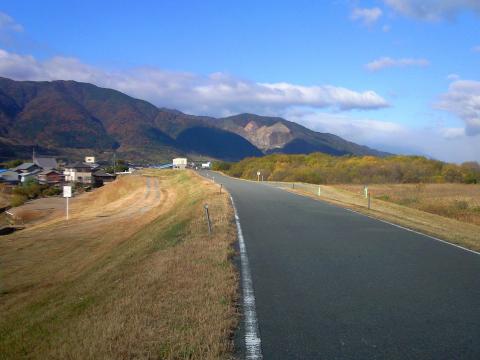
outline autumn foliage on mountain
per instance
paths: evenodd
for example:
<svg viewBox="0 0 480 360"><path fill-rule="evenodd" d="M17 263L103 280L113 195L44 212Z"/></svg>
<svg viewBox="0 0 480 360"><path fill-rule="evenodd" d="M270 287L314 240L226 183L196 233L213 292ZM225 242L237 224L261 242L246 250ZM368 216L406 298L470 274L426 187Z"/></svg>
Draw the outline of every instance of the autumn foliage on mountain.
<svg viewBox="0 0 480 360"><path fill-rule="evenodd" d="M234 161L251 156L260 156L270 153L307 153L318 151L334 155L354 154L359 155L388 155L379 151L347 141L332 134L316 132L282 118L243 114L223 118L189 115L176 110L160 108L112 89L101 88L91 84L72 81L16 81L0 77L0 161L29 157L35 145L40 153L60 156L94 154L100 159L103 152L105 158L115 150L122 158L138 161L171 161L172 156L185 155L191 158L210 158Z"/></svg>
<svg viewBox="0 0 480 360"><path fill-rule="evenodd" d="M236 163L216 162L213 168L223 171L232 176L248 179L256 180L258 170L265 180L275 181L302 182L317 184L327 184L350 183L357 184L380 183L442 183L446 182L480 184L480 164L476 162L466 162L460 165L452 164L417 156L397 156L385 157L363 156L347 156L337 157L319 153L313 153L308 155L271 155L259 158L248 158Z"/></svg>

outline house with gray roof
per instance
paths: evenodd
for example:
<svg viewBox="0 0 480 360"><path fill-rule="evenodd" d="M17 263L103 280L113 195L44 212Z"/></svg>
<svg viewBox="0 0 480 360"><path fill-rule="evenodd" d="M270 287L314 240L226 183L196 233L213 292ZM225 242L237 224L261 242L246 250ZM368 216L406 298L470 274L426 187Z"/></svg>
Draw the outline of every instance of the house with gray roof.
<svg viewBox="0 0 480 360"><path fill-rule="evenodd" d="M14 168L11 169L11 171L14 171L18 173L26 173L39 169L39 166L35 164L32 162L26 162L28 163L23 163Z"/></svg>
<svg viewBox="0 0 480 360"><path fill-rule="evenodd" d="M18 172L12 171L5 171L0 173L0 182L11 184L18 184L20 180L20 176Z"/></svg>
<svg viewBox="0 0 480 360"><path fill-rule="evenodd" d="M41 156L43 155L38 156L35 151L34 147L32 154L32 160L35 165L44 170L57 169L58 167L58 163L55 157L49 156Z"/></svg>
<svg viewBox="0 0 480 360"><path fill-rule="evenodd" d="M54 169L58 168L58 163L55 157L34 157L33 161L35 165L44 170L47 170Z"/></svg>

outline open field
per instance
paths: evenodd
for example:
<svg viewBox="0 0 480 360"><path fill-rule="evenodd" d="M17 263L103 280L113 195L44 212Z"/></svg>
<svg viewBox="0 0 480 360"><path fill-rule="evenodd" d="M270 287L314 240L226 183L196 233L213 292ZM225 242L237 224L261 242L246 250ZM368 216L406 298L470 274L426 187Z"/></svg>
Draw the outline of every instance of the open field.
<svg viewBox="0 0 480 360"><path fill-rule="evenodd" d="M231 333L236 324L237 313L235 309L237 276L230 259L233 254L232 244L236 235L228 195L219 193L217 187L190 171L147 171L141 176L128 176L72 201L71 221L66 222L62 213L11 235L0 237L0 358L69 359L183 358L196 359L227 359L232 349ZM205 203L209 203L214 231L213 237L208 236L203 209Z"/></svg>
<svg viewBox="0 0 480 360"><path fill-rule="evenodd" d="M274 185L308 196L326 201L367 214L367 215L386 220L396 224L410 228L474 250L480 250L480 226L475 223L460 221L456 219L435 214L389 201L382 200L381 195L376 192L376 186L390 188L398 185L373 185L368 187L373 194L370 211L367 207L368 203L361 191L363 186L348 185L336 186L320 185L321 195L318 195L319 185L299 183L269 182ZM468 194L474 199L478 199L477 186L470 185L459 185L451 185L451 195L459 200L459 192L463 194L462 200L468 198ZM441 189L441 185L431 185L434 190L424 191L430 194L433 203L435 192ZM405 194L410 192L406 190Z"/></svg>
<svg viewBox="0 0 480 360"><path fill-rule="evenodd" d="M473 224L480 225L480 186L471 184L380 184L369 185L369 190L373 198L387 201L446 217ZM357 193L363 193L363 186L355 185L336 185L340 188Z"/></svg>

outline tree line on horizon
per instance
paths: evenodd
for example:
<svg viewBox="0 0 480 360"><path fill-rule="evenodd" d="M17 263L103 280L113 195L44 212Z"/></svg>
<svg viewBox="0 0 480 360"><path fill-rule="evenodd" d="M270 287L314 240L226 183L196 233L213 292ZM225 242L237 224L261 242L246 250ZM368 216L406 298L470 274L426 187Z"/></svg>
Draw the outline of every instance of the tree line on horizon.
<svg viewBox="0 0 480 360"><path fill-rule="evenodd" d="M327 184L350 183L356 184L379 183L455 183L480 184L480 164L476 162L465 162L461 164L446 163L438 160L434 160L421 156L395 156L385 157L363 156L346 156L338 157L320 153L314 153L306 155L293 155L275 154L262 157L255 157L247 158L235 163L218 161L213 163L213 169L222 171L232 176L246 179L257 180L257 174L259 170L264 180L272 181L301 182L316 184Z"/></svg>

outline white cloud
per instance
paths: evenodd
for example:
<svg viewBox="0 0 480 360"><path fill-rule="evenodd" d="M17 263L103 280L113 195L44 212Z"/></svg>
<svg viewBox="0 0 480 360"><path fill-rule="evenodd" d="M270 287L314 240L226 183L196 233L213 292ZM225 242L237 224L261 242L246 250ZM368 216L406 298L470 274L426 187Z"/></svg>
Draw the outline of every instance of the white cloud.
<svg viewBox="0 0 480 360"><path fill-rule="evenodd" d="M313 110L309 110L294 108L286 111L281 115L290 120L297 122L307 127L318 131L332 133L347 139L354 139L362 143L370 143L389 138L400 137L408 132L407 128L397 123L385 121L374 120L366 118L355 118L342 114L336 114L321 112Z"/></svg>
<svg viewBox="0 0 480 360"><path fill-rule="evenodd" d="M456 80L451 83L449 87L448 92L442 95L437 105L438 108L452 113L460 118L465 124L465 134L468 136L476 136L480 135L480 82L471 80ZM480 149L480 144L478 146Z"/></svg>
<svg viewBox="0 0 480 360"><path fill-rule="evenodd" d="M460 138L464 136L465 136L465 129L463 128L445 128L441 129L442 136L446 139L453 139Z"/></svg>
<svg viewBox="0 0 480 360"><path fill-rule="evenodd" d="M406 154L419 154L436 158L444 161L459 162L471 160L480 161L480 147L476 138L464 136L464 128L446 128L439 125L416 128L412 128L390 121L383 121L366 118L356 118L347 114L335 114L303 109L291 109L281 115L289 120L297 122L316 131L332 133L354 142L393 153Z"/></svg>
<svg viewBox="0 0 480 360"><path fill-rule="evenodd" d="M461 77L457 74L453 73L451 75L450 73L447 77L447 79L453 81L461 79L459 78Z"/></svg>
<svg viewBox="0 0 480 360"><path fill-rule="evenodd" d="M385 68L396 67L405 67L412 66L425 67L431 64L428 60L421 58L416 59L414 58L407 58L395 59L388 57L383 57L370 62L364 66L370 71L377 71L381 70Z"/></svg>
<svg viewBox="0 0 480 360"><path fill-rule="evenodd" d="M382 15L382 11L379 7L376 7L372 8L354 8L351 13L350 18L353 20L362 22L364 25L369 26L375 23Z"/></svg>
<svg viewBox="0 0 480 360"><path fill-rule="evenodd" d="M19 24L11 17L7 14L2 12L0 12L0 31L8 31L21 32L23 31L23 27Z"/></svg>
<svg viewBox="0 0 480 360"><path fill-rule="evenodd" d="M93 83L100 86L116 89L136 97L150 101L160 106L170 107L191 112L212 115L223 115L246 111L270 113L293 106L309 106L317 108L329 108L337 110L366 109L375 109L389 106L386 100L372 90L358 92L347 88L329 85L305 86L287 83L259 83L242 79L223 73L216 73L205 76L187 73L165 71L157 68L136 68L123 71L109 71L85 64L74 58L57 57L44 61L38 61L34 57L15 54L0 49L0 75L18 80L52 80L65 79Z"/></svg>
<svg viewBox="0 0 480 360"><path fill-rule="evenodd" d="M459 13L463 11L472 11L480 14L480 0L384 0L384 3L392 8L393 10L406 16L424 20L435 21L447 18L452 19Z"/></svg>

